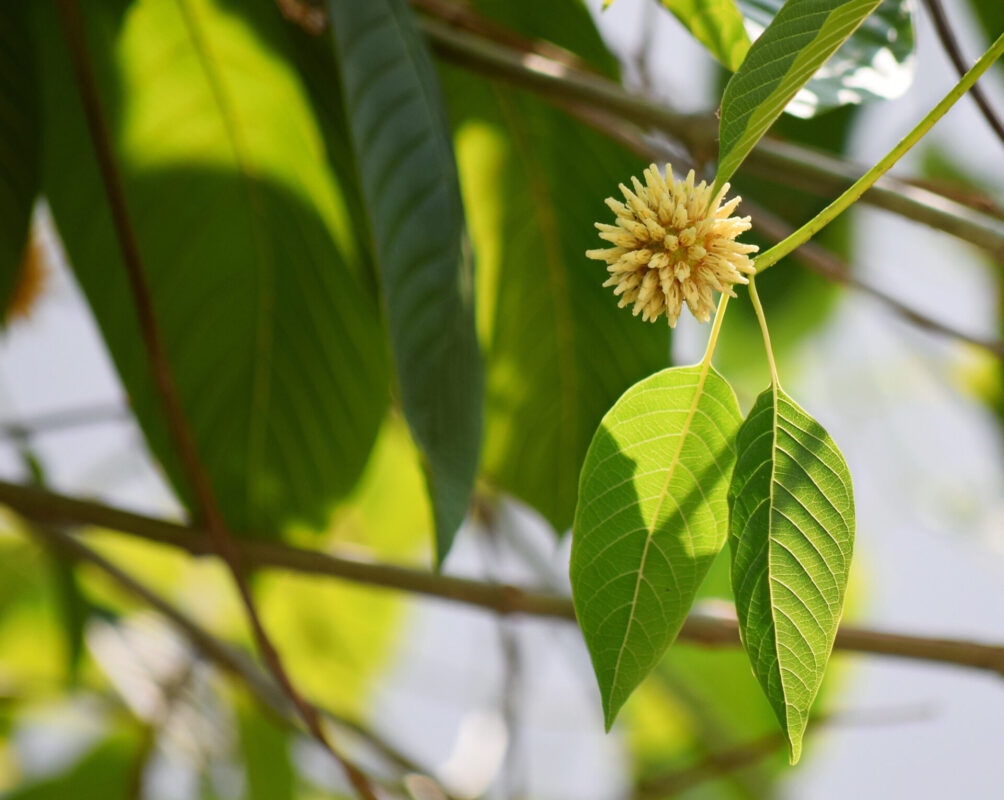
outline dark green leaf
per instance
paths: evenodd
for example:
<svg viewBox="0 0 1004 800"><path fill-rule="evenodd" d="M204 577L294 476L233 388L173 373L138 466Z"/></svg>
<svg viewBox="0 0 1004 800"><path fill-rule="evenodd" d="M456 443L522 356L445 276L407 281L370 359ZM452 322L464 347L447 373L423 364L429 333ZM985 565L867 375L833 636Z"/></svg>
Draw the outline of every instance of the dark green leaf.
<svg viewBox="0 0 1004 800"><path fill-rule="evenodd" d="M330 167L308 97L279 42L283 35L263 35L285 24L269 0L242 3L239 8L211 0L156 0L127 6L111 1L84 3L92 59L141 256L179 392L200 452L229 524L241 532L270 533L294 520L324 526L331 506L354 485L366 461L387 402L385 348L375 300L363 286L364 263L347 212L342 183ZM45 186L59 230L151 447L184 497L187 493L139 335L124 270L70 68L52 3L37 3L37 28L48 44L40 60L45 94Z"/></svg>
<svg viewBox="0 0 1004 800"><path fill-rule="evenodd" d="M877 6L881 0L788 0L754 44L745 59L726 87L721 106L719 164L716 185L720 186L730 178L751 150L799 90Z"/></svg>
<svg viewBox="0 0 1004 800"><path fill-rule="evenodd" d="M729 492L732 581L742 640L752 665L790 743L791 763L797 762L811 706L819 690L841 616L852 552L855 520L851 479L842 455L825 430L776 385L762 393L736 436L737 460Z"/></svg>
<svg viewBox="0 0 1004 800"><path fill-rule="evenodd" d="M350 0L331 0L329 7L364 196L369 213L404 412L423 455L435 514L437 557L441 563L466 512L476 473L481 429L482 373L474 324L472 259L465 241L463 211L450 136L436 78L426 46L416 32L410 10L404 0L373 0L364 4Z"/></svg>
<svg viewBox="0 0 1004 800"><path fill-rule="evenodd" d="M731 386L707 364L663 370L631 387L603 419L584 461L576 511L570 570L573 599L600 688L607 728L633 690L659 661L681 628L705 574L723 545L728 531L726 491L734 460L733 440L741 418Z"/></svg>

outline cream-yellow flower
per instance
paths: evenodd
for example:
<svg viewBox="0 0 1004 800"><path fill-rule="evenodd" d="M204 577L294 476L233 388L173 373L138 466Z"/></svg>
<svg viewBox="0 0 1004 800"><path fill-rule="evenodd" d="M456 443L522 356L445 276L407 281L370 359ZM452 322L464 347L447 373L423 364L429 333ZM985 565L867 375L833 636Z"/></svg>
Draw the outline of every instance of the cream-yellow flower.
<svg viewBox="0 0 1004 800"><path fill-rule="evenodd" d="M666 164L665 177L654 164L644 171L645 185L632 176L633 191L620 184L626 203L608 197L606 203L616 215L616 224L596 223L601 238L612 244L611 248L590 250L585 253L588 258L606 261L610 278L602 285L615 287L614 294L620 296L619 308L633 303L633 315L641 313L644 320L653 322L665 311L671 327L675 327L685 301L697 320L708 322L714 308L712 290L736 296L731 286L737 283L746 284L755 270L748 255L759 250L756 246L735 241L736 237L751 228L750 217L729 217L741 201L738 196L721 205L730 186L726 183L712 200L709 184L703 181L695 187L695 174L692 169L685 180L675 182L670 164Z"/></svg>

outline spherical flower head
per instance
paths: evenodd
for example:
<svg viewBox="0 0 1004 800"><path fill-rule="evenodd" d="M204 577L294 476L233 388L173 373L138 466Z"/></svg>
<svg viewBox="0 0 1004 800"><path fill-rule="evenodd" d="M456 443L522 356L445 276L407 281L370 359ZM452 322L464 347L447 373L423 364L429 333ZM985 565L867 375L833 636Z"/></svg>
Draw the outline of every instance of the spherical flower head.
<svg viewBox="0 0 1004 800"><path fill-rule="evenodd" d="M616 224L596 223L601 238L612 244L612 248L589 250L586 257L607 262L610 276L603 285L615 287L614 294L620 297L619 308L633 303L633 314L653 322L665 311L671 328L676 326L684 301L698 321L708 322L714 308L712 290L735 296L733 284L746 284L755 270L749 255L759 250L756 246L735 241L738 235L750 229L750 217L729 217L741 201L738 196L722 204L729 187L726 182L714 198L706 181L695 186L695 174L692 169L685 180L675 182L670 164L666 166L664 176L654 164L644 171L645 185L632 176L633 191L620 184L626 203L609 197L605 202L616 215Z"/></svg>

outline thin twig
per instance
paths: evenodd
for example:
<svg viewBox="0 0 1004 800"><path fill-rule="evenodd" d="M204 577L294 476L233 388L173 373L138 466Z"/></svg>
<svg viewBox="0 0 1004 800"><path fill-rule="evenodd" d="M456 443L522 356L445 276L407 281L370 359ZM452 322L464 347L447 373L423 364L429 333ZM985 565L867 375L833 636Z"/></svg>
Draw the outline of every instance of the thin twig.
<svg viewBox="0 0 1004 800"><path fill-rule="evenodd" d="M960 76L967 72L968 67L960 46L953 32L949 21L940 0L925 0L930 15L940 41L943 47ZM972 87L969 93L979 108L987 122L1004 145L1004 122L998 117L981 87L977 85Z"/></svg>
<svg viewBox="0 0 1004 800"><path fill-rule="evenodd" d="M73 536L48 525L29 525L27 532L70 560L88 563L100 569L128 592L162 615L185 637L200 656L213 663L225 673L240 680L259 704L290 728L297 730L302 719L282 689L268 674L264 673L244 651L218 639L177 607ZM325 711L324 715L336 726L354 734L402 770L409 772L424 772L423 768L383 740L353 721Z"/></svg>
<svg viewBox="0 0 1004 800"><path fill-rule="evenodd" d="M278 543L242 539L238 543L244 563L250 568L282 569L303 574L323 575L377 587L420 594L488 609L500 614L523 614L575 621L571 598L551 593L531 591L508 585L497 585L410 568L298 548ZM0 481L0 501L25 517L34 521L111 529L201 555L213 554L202 530L32 488ZM928 661L989 671L1004 676L1004 645L882 632L844 625L837 633L835 649ZM739 645L738 626L733 612L724 605L719 609L704 607L693 610L681 630L678 640L708 647L734 647Z"/></svg>
<svg viewBox="0 0 1004 800"><path fill-rule="evenodd" d="M365 800L377 800L374 792L365 776L330 746L316 710L302 696L292 683L262 623L243 572L240 553L227 529L209 478L203 466L176 387L165 347L159 332L152 296L143 268L139 248L101 107L100 96L89 60L83 23L76 0L60 0L61 19L68 44L90 134L92 140L129 283L148 360L163 407L166 420L200 513L204 519L207 536L214 550L227 565L237 587L258 648L268 668L290 699L310 731L341 765L357 794Z"/></svg>
<svg viewBox="0 0 1004 800"><path fill-rule="evenodd" d="M83 426L125 421L131 419L130 411L124 405L110 404L92 405L41 414L16 420L0 421L0 436L20 440L41 434L56 433L69 429Z"/></svg>

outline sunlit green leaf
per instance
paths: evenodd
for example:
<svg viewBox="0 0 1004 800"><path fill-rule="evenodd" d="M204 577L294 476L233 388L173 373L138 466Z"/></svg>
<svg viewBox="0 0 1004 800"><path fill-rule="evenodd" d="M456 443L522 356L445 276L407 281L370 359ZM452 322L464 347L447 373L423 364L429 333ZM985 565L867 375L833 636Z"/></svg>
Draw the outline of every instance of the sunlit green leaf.
<svg viewBox="0 0 1004 800"><path fill-rule="evenodd" d="M719 157L717 186L727 181L790 101L820 67L877 6L881 0L788 0L750 50L747 56L726 87L721 106Z"/></svg>
<svg viewBox="0 0 1004 800"><path fill-rule="evenodd" d="M584 461L575 518L570 572L576 612L597 674L608 729L628 696L658 662L679 631L706 572L723 545L729 529L726 490L734 461L733 438L741 420L733 390L710 365L666 369L641 381L626 392L602 420Z"/></svg>
<svg viewBox="0 0 1004 800"><path fill-rule="evenodd" d="M750 41L743 24L743 17L736 5L736 0L661 0L663 6L670 10L711 53L717 59L728 69L735 71L743 61L750 46Z"/></svg>
<svg viewBox="0 0 1004 800"><path fill-rule="evenodd" d="M729 492L732 580L742 640L756 674L789 740L792 764L798 760L809 712L821 684L842 611L851 558L855 524L851 478L842 455L825 430L776 385L762 393L736 436L737 460Z"/></svg>
<svg viewBox="0 0 1004 800"><path fill-rule="evenodd" d="M830 60L820 68L785 108L785 112L801 117L809 117L837 106L891 99L899 96L909 87L913 78L915 49L912 6L907 0L883 0L876 10L847 40ZM783 4L783 0L735 0L746 19L747 27L755 37L768 26Z"/></svg>
<svg viewBox="0 0 1004 800"><path fill-rule="evenodd" d="M437 559L443 561L465 514L476 474L481 427L482 371L474 323L472 257L465 239L463 211L450 136L436 77L425 43L416 31L410 10L404 0L373 0L367 3L333 0L329 4L364 195L368 209L405 416L422 451L436 518Z"/></svg>
<svg viewBox="0 0 1004 800"><path fill-rule="evenodd" d="M0 6L0 318L17 283L17 278L28 235L32 208L39 189L40 174L38 90L36 84L32 39L27 25L28 5L18 2L2 2Z"/></svg>
<svg viewBox="0 0 1004 800"><path fill-rule="evenodd" d="M158 321L185 411L227 521L237 530L271 534L294 519L323 525L334 502L353 486L366 461L387 401L385 351L376 303L362 285L363 266L338 177L332 172L306 93L272 29L285 24L268 0L233 5L219 0L152 0L127 6L116 2L84 3L90 51L143 265L154 297ZM38 3L37 26L48 44L41 60L45 95L45 185L59 231L150 444L183 497L187 492L136 323L136 317L62 37L52 4Z"/></svg>

